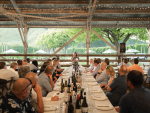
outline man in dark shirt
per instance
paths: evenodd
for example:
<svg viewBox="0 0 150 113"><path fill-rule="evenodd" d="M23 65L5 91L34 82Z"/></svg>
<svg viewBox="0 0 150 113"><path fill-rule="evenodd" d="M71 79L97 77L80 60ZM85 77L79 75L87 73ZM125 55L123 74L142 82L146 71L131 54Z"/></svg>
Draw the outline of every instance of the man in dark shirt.
<svg viewBox="0 0 150 113"><path fill-rule="evenodd" d="M132 70L134 71L130 71L127 76L127 86L130 92L125 95L121 98L120 103L119 102L120 109L119 113L150 113L150 90L147 89L142 86L143 82L143 76L141 72L140 71Z"/></svg>
<svg viewBox="0 0 150 113"><path fill-rule="evenodd" d="M0 101L0 113L35 113L34 109L30 103L29 99L28 98L32 85L32 82L30 80L23 78L21 78L17 80L14 84L12 90L7 92L5 97L1 98Z"/></svg>
<svg viewBox="0 0 150 113"><path fill-rule="evenodd" d="M121 98L126 92L126 86L125 75L127 71L127 67L124 65L122 65L119 70L120 76L119 77L114 79L113 81L107 89L107 91L109 91L107 95L108 99L109 99L113 106L118 106L119 104L119 102Z"/></svg>

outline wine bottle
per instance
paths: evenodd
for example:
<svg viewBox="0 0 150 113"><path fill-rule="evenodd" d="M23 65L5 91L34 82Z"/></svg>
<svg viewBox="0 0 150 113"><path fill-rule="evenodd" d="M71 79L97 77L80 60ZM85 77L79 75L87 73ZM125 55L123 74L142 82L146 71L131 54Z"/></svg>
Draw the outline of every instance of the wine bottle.
<svg viewBox="0 0 150 113"><path fill-rule="evenodd" d="M79 97L79 95L77 95L77 99L76 106L76 113L81 113L81 107Z"/></svg>
<svg viewBox="0 0 150 113"><path fill-rule="evenodd" d="M68 79L68 89L67 93L71 93L71 88L70 79Z"/></svg>
<svg viewBox="0 0 150 113"><path fill-rule="evenodd" d="M72 102L72 96L70 96L70 99L68 107L68 113L74 113L74 108Z"/></svg>
<svg viewBox="0 0 150 113"><path fill-rule="evenodd" d="M67 80L65 80L64 91L65 92L67 92L68 89Z"/></svg>
<svg viewBox="0 0 150 113"><path fill-rule="evenodd" d="M74 82L73 91L75 91L77 94L77 87L76 82Z"/></svg>
<svg viewBox="0 0 150 113"><path fill-rule="evenodd" d="M86 99L86 92L84 92L84 97L82 105L82 113L88 113L88 105Z"/></svg>
<svg viewBox="0 0 150 113"><path fill-rule="evenodd" d="M82 94L82 90L81 89L80 96L80 102L82 106L83 100L84 99Z"/></svg>
<svg viewBox="0 0 150 113"><path fill-rule="evenodd" d="M73 92L72 99L73 103L72 101L74 108L76 104L76 102L77 97L75 91L71 91Z"/></svg>
<svg viewBox="0 0 150 113"><path fill-rule="evenodd" d="M64 85L63 80L62 78L61 85L61 93L63 93L64 89Z"/></svg>

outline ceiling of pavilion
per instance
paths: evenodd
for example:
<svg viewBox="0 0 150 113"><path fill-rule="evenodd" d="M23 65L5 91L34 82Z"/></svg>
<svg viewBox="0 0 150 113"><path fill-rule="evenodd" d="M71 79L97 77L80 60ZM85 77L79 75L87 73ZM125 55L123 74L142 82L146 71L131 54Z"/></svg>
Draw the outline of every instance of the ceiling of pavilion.
<svg viewBox="0 0 150 113"><path fill-rule="evenodd" d="M62 28L69 27L86 27L87 23L93 27L104 28L128 27L144 27L149 28L150 26L150 0L0 0L0 27L17 27L16 23L25 23L22 25L26 25L29 27L64 27Z"/></svg>

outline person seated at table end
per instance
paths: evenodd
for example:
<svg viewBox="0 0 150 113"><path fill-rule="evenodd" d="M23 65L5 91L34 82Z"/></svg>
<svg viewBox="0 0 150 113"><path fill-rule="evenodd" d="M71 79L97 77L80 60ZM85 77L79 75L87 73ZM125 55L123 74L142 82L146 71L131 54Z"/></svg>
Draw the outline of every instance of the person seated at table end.
<svg viewBox="0 0 150 113"><path fill-rule="evenodd" d="M107 64L104 62L102 62L101 67L101 68L98 73L96 77L96 81L100 84L108 84L108 81L110 77L109 76L106 72L106 68Z"/></svg>
<svg viewBox="0 0 150 113"><path fill-rule="evenodd" d="M21 78L16 81L15 82L13 86L12 90L7 92L5 97L1 98L0 101L0 109L1 113L35 113L34 109L31 104L28 98L30 91L32 87L32 83L27 79L23 78Z"/></svg>
<svg viewBox="0 0 150 113"><path fill-rule="evenodd" d="M121 99L118 107L115 107L116 110L120 112L118 113L150 113L150 90L143 87L143 77L142 73L136 70L133 70L129 72L126 78L127 84L127 86L130 91L130 92L124 95Z"/></svg>
<svg viewBox="0 0 150 113"><path fill-rule="evenodd" d="M127 70L127 67L124 65L122 65L119 70L120 76L119 75L116 79L115 77L113 81L107 89L108 93L107 92L107 96L109 100L112 104L114 106L118 106L119 104L119 102L121 98L126 92L126 83L125 78Z"/></svg>

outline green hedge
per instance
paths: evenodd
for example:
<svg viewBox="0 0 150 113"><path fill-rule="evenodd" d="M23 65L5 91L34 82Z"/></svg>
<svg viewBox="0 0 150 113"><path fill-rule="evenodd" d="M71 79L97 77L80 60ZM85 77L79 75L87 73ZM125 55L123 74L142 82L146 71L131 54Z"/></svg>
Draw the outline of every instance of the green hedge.
<svg viewBox="0 0 150 113"><path fill-rule="evenodd" d="M144 53L144 46L145 48L145 53L148 54L148 44L136 44L134 45L130 45L126 46L127 51L129 49L135 49L141 52L141 46L142 48L142 53ZM67 54L71 54L76 51L78 54L86 54L85 51L86 53L86 48L68 48L67 50ZM89 49L93 51L96 52L92 54L101 54L105 51L111 48L109 47L99 47L95 48L91 48Z"/></svg>

